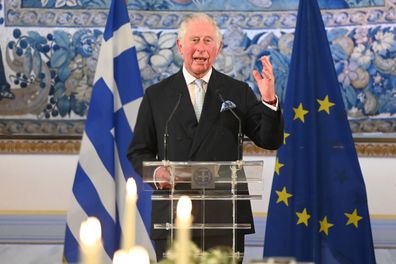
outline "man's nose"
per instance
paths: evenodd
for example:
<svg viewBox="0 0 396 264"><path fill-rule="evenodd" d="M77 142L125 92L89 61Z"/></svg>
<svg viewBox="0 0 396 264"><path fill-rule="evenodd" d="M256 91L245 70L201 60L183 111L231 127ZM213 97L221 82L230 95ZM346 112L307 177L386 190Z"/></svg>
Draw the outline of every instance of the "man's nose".
<svg viewBox="0 0 396 264"><path fill-rule="evenodd" d="M198 51L204 51L205 49L205 44L203 40L201 40L197 43L196 47Z"/></svg>

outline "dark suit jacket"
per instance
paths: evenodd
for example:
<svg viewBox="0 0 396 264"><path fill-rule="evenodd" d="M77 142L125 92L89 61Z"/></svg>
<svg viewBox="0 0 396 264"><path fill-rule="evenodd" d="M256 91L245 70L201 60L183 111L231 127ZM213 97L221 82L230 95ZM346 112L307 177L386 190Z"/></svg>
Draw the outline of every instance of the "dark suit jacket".
<svg viewBox="0 0 396 264"><path fill-rule="evenodd" d="M268 149L277 149L283 143L283 118L280 110L274 112L257 99L250 87L245 83L231 78L213 69L208 85L201 116L201 122L197 122L188 90L182 70L147 89L140 107L132 141L128 151L128 158L132 163L137 172L142 173L142 161L149 160L162 160L164 155L163 137L165 125L180 96L180 103L173 117L169 123L168 160L173 161L236 161L238 156L238 122L230 111L220 112L222 102L219 97L219 92L224 99L234 102L236 106L234 110L242 121L243 133L251 139L257 146ZM214 201L206 203L206 222L231 223L231 202L223 202ZM250 233L254 232L250 201L239 201L237 205L238 223L252 223L252 229L240 231L244 233ZM169 221L169 203L155 201L152 208L152 222L156 223ZM152 230L151 235L152 239L165 238L167 231ZM194 220L200 219L201 208L193 203Z"/></svg>

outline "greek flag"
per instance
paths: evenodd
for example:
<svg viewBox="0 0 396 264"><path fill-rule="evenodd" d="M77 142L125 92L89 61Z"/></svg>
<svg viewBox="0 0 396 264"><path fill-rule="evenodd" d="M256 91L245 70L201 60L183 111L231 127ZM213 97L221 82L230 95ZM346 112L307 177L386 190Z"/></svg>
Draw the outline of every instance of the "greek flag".
<svg viewBox="0 0 396 264"><path fill-rule="evenodd" d="M123 218L123 210L125 202L125 189L126 181L130 176L135 179L138 189L138 209L136 224L136 243L145 247L149 252L151 259L155 259L155 253L148 235L151 220L150 216L151 206L150 195L143 186L142 180L133 169L126 156L128 146L132 138L138 108L142 99L143 93L136 53L133 43L129 17L124 0L113 0L110 9L103 37L101 49L99 56L92 95L81 146L80 155L72 190L73 194L70 208L67 214L67 222L65 234L64 256L64 263L79 263L79 231L81 223L91 216L98 218L101 223L103 245L102 249L103 263L112 263L113 253L119 249L122 236Z"/></svg>

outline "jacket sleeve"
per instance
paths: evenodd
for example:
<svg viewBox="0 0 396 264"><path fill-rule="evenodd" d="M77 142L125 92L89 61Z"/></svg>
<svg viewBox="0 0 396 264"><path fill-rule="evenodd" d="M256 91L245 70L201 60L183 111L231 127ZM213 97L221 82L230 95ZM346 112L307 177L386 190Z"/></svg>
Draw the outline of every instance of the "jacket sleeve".
<svg viewBox="0 0 396 264"><path fill-rule="evenodd" d="M245 96L247 109L245 117L244 128L244 133L258 146L262 148L273 150L278 149L283 143L284 129L284 125L283 116L281 110L280 104L278 104L278 109L275 111L264 105L256 96L250 88L251 87L245 86Z"/></svg>

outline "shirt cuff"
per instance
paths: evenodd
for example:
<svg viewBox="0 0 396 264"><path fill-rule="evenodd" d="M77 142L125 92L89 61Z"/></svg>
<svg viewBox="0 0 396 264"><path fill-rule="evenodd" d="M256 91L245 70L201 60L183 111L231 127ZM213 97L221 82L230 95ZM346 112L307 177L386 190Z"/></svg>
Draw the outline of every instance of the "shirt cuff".
<svg viewBox="0 0 396 264"><path fill-rule="evenodd" d="M268 107L272 110L276 111L278 110L279 100L277 96L275 94L275 96L277 100L276 105L271 105L267 103L262 100L261 100L264 105Z"/></svg>

